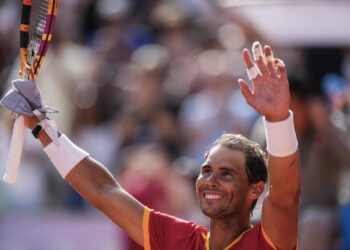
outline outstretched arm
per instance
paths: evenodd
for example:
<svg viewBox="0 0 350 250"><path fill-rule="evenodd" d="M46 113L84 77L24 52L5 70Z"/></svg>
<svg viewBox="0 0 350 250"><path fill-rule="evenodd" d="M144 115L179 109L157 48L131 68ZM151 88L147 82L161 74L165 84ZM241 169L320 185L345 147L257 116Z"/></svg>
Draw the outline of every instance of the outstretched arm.
<svg viewBox="0 0 350 250"><path fill-rule="evenodd" d="M89 203L103 212L129 235L134 240L139 244L143 246L143 236L142 227L144 206L125 191L124 191L116 180L108 170L101 164L92 158L88 156L81 161L69 171L65 178L75 190L81 194ZM51 140L47 135L43 129L39 134L39 138L44 147L53 142ZM28 128L32 130L39 121L34 117L25 117L25 123ZM67 159L61 159L61 161L65 161Z"/></svg>
<svg viewBox="0 0 350 250"><path fill-rule="evenodd" d="M251 106L264 117L267 128L268 150L269 155L268 160L268 168L269 180L268 193L263 203L262 216L262 222L263 228L276 246L280 249L295 249L297 242L297 236L298 232L297 228L299 199L300 191L300 177L299 162L296 139L293 125L292 124L292 114L289 110L290 104L290 100L289 85L284 64L281 60L273 58L271 48L267 46L262 50L260 43L255 42L253 45L253 51L258 71L252 69L255 65L248 50L243 50L243 55L247 68L250 72L253 85L251 90L246 82L240 79L239 83L241 91L249 105ZM269 126L277 127L273 131L275 138L269 137ZM281 133L280 137L276 142L276 134ZM280 127L284 131L278 131Z"/></svg>

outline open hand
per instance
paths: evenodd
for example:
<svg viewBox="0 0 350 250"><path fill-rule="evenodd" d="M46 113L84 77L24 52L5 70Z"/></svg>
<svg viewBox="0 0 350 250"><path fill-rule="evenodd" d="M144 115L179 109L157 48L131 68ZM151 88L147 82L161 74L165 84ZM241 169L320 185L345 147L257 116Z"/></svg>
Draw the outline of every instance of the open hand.
<svg viewBox="0 0 350 250"><path fill-rule="evenodd" d="M273 59L271 47L267 46L264 47L264 54L259 42L255 42L253 45L253 49L257 66L260 72L252 81L253 85L251 90L245 80L239 79L238 82L241 88L241 91L249 105L262 115L264 115L267 120L272 122L286 119L289 115L290 100L289 85L284 63L279 59ZM256 66L248 50L244 48L243 53L243 57L248 70Z"/></svg>

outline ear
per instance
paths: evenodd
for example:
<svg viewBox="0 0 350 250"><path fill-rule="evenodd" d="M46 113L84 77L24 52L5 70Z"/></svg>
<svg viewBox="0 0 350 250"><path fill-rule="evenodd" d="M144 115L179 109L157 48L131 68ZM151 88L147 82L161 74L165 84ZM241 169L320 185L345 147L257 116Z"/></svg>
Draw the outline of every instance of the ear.
<svg viewBox="0 0 350 250"><path fill-rule="evenodd" d="M253 200L258 199L263 192L265 187L265 183L262 181L260 181L256 183L250 185L250 190L249 197Z"/></svg>

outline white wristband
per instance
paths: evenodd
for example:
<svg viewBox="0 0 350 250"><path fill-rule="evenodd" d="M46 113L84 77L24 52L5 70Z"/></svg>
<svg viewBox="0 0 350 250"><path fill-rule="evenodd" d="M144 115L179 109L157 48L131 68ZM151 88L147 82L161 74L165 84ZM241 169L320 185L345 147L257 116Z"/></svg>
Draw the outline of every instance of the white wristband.
<svg viewBox="0 0 350 250"><path fill-rule="evenodd" d="M70 171L81 161L89 155L88 153L78 147L63 134L58 139L59 144L51 143L44 148L45 153L47 154L51 161L58 171L64 179Z"/></svg>
<svg viewBox="0 0 350 250"><path fill-rule="evenodd" d="M293 112L289 111L290 115L286 120L275 122L269 122L264 118L264 122L266 134L267 146L267 150L270 155L278 157L283 157L288 156L296 152L298 147L298 143L296 135L294 128L293 116Z"/></svg>

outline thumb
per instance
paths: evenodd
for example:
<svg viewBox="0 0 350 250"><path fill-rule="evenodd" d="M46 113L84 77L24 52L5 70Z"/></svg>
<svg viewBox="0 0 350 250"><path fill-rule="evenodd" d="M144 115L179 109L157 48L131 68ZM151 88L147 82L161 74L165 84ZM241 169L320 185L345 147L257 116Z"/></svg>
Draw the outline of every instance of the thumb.
<svg viewBox="0 0 350 250"><path fill-rule="evenodd" d="M247 103L252 106L253 100L253 95L248 85L243 79L239 79L238 81L239 87L240 85L241 92L245 98Z"/></svg>

